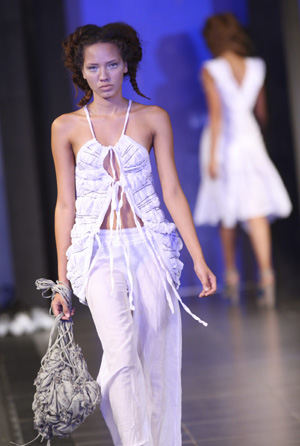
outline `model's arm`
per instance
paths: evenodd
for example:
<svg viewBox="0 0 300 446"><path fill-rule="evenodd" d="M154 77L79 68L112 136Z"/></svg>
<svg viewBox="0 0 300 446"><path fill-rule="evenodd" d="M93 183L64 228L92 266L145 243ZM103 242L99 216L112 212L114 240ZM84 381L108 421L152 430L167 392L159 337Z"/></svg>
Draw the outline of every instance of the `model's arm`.
<svg viewBox="0 0 300 446"><path fill-rule="evenodd" d="M67 261L66 252L71 242L71 238L70 234L74 223L75 215L75 190L74 157L71 145L68 136L68 127L65 116L61 116L54 121L52 125L51 142L52 146L52 150L55 167L57 184L57 199L55 211L55 232L58 266L58 280L68 284L67 275ZM65 305L60 295L57 294L52 303L52 308L56 317L62 311L65 315L64 319L69 319L70 314L68 309Z"/></svg>
<svg viewBox="0 0 300 446"><path fill-rule="evenodd" d="M172 128L168 114L164 110L157 108L153 116L152 122L154 130L153 133L153 146L162 189L164 201L172 217L193 260L195 271L199 278L203 286L203 290L200 294L200 297L212 294L216 291L216 279L214 275L207 266L202 251L196 232L191 213L187 200L183 192L178 177L174 157Z"/></svg>
<svg viewBox="0 0 300 446"><path fill-rule="evenodd" d="M217 147L217 143L220 132L221 127L222 113L221 103L219 95L213 79L208 72L204 67L201 72L201 80L204 90L207 102L209 117L211 136L210 160L208 168L210 176L213 178L217 177L218 173L217 168L217 159L216 155Z"/></svg>
<svg viewBox="0 0 300 446"><path fill-rule="evenodd" d="M263 132L265 132L268 124L268 114L267 109L266 96L265 87L263 86L260 91L255 105L254 112L255 115Z"/></svg>

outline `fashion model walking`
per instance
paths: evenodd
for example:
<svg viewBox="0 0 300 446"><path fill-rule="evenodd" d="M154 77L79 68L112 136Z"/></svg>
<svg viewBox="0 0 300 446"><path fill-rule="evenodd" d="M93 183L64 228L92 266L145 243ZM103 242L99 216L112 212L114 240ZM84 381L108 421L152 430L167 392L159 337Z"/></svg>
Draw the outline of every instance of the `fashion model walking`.
<svg viewBox="0 0 300 446"><path fill-rule="evenodd" d="M258 301L260 305L271 307L275 306L275 279L271 256L271 235L269 222L278 217L287 217L291 211L291 205L287 192L277 171L267 153L259 124L263 127L266 122L266 107L264 85L266 68L263 59L249 56L250 52L251 42L239 23L231 13L213 15L207 19L203 32L206 42L214 57L204 63L199 76L207 98L209 120L200 138L199 153L201 179L194 214L195 225L219 225L224 254L226 294L234 301L238 301L239 274L236 266L235 251L236 226L239 222L248 231L258 266L260 276L259 284L262 294Z"/></svg>
<svg viewBox="0 0 300 446"><path fill-rule="evenodd" d="M71 284L74 294L89 307L104 351L98 379L102 395L101 409L113 439L115 446L181 446L181 326L178 302L197 320L201 322L181 300L177 290L183 263L178 259L182 243L176 231L176 225L194 261L195 271L203 285L200 297L212 294L216 291L216 279L206 264L196 234L189 206L179 183L174 160L171 124L167 113L161 108L150 105L146 106L127 99L122 94L123 78L128 76L135 91L142 96L136 81L136 73L142 54L139 38L133 28L123 23L114 23L103 26L88 25L77 28L64 42L65 64L71 71L74 84L86 93L79 103L79 110L58 117L52 125L52 146L57 178L58 193L55 218L59 281ZM153 184L149 154L152 148L154 152L165 203L175 223L168 222L164 216ZM51 304L56 316L63 311L67 320L71 316L58 293Z"/></svg>

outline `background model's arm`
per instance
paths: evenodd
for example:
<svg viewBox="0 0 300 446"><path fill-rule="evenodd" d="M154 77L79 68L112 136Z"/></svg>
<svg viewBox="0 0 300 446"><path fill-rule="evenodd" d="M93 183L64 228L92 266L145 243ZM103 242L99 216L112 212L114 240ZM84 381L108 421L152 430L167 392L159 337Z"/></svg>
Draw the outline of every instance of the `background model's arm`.
<svg viewBox="0 0 300 446"><path fill-rule="evenodd" d="M73 152L67 134L66 118L62 116L54 121L52 125L52 133L51 137L52 143L52 150L55 167L57 184L57 199L55 211L55 232L58 266L58 280L68 284L67 276L67 266L66 249L70 246L71 240L70 234L75 220L75 180L74 169L75 169ZM64 305L62 299L57 294L52 304L53 311L56 317L62 310L66 315L70 313Z"/></svg>
<svg viewBox="0 0 300 446"><path fill-rule="evenodd" d="M260 126L262 130L262 132L265 132L268 124L268 116L267 107L266 96L265 87L263 86L260 91L257 100L256 105L255 103L254 113Z"/></svg>
<svg viewBox="0 0 300 446"><path fill-rule="evenodd" d="M221 127L222 113L221 103L219 95L213 79L208 72L204 67L201 72L201 80L204 90L207 102L208 109L209 113L209 117L211 136L210 160L208 168L210 176L214 178L218 175L217 166L216 149L217 151L217 143Z"/></svg>
<svg viewBox="0 0 300 446"><path fill-rule="evenodd" d="M189 205L180 185L175 164L174 156L172 128L168 114L162 109L156 108L154 113L152 113L152 124L154 129L153 144L154 151L163 194L164 201L172 217L194 262L195 271L199 278L203 286L203 290L200 294L200 297L212 294L216 291L216 279L214 275L206 265L200 244L198 240Z"/></svg>

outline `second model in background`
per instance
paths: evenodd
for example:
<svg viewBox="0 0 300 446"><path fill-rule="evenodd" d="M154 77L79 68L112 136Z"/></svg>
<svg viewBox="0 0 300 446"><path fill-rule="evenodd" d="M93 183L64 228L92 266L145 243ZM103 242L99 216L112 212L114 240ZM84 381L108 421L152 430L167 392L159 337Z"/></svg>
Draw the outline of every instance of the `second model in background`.
<svg viewBox="0 0 300 446"><path fill-rule="evenodd" d="M220 232L224 255L225 267L225 294L234 302L238 301L240 279L236 264L235 248L236 226L241 223L249 235L259 270L260 305L270 307L275 306L275 277L272 263L270 221L278 217L287 217L293 208L283 183L266 150L261 130L266 125L267 115L264 87L266 68L264 61L256 57L250 57L252 50L251 41L235 17L231 13L213 15L207 20L203 30L204 39L215 58L204 63L200 73L200 80L203 85L208 105L209 119L200 139L200 158L201 180L194 212L195 225L220 225Z"/></svg>

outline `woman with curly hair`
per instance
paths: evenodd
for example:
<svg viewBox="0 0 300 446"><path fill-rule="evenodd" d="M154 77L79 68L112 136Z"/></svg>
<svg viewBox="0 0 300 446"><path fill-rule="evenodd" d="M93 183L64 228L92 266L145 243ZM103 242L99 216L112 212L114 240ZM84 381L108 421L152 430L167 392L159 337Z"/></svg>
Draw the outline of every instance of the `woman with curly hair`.
<svg viewBox="0 0 300 446"><path fill-rule="evenodd" d="M178 301L197 320L203 323L181 300L177 290L183 263L178 259L182 243L176 231L176 225L193 259L195 270L204 288L199 297L214 294L217 280L206 264L196 234L189 206L179 183L174 160L171 124L167 113L159 107L137 103L125 98L122 93L123 78L128 76L134 90L142 96L136 81L136 72L142 57L142 50L136 31L125 23L114 23L103 26L89 25L80 27L64 41L65 65L72 73L73 84L85 92L77 111L60 116L52 124L52 148L56 171L58 191L55 220L59 281L69 284L81 302L89 306L103 349L103 355L98 379L102 395L101 409L116 446L170 446L181 445L181 325ZM175 223L168 222L161 209L153 184L149 154L152 147L154 151L165 203ZM65 320L72 316L57 293L51 305L56 316L63 312Z"/></svg>
<svg viewBox="0 0 300 446"><path fill-rule="evenodd" d="M262 59L250 56L252 49L251 41L235 17L229 13L215 15L208 18L203 29L203 34L207 44L215 59L205 62L200 73L201 81L207 98L209 121L202 134L199 147L200 155L201 180L194 215L195 225L220 225L220 230L225 262L225 293L233 302L237 302L239 297L239 276L236 265L235 254L235 242L236 224L241 223L248 231L259 269L259 280L260 296L258 300L259 305L272 308L275 304L275 279L271 257L271 237L269 221L277 217L287 217L291 211L291 204L283 183L267 153L258 123L264 128L267 118L264 88L265 64Z"/></svg>

